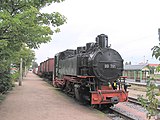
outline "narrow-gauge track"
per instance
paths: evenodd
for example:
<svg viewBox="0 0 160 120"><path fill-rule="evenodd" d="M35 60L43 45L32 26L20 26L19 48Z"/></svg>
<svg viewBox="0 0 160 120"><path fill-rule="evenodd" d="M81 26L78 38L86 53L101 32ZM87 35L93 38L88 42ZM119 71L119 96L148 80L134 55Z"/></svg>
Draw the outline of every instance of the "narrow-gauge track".
<svg viewBox="0 0 160 120"><path fill-rule="evenodd" d="M110 109L110 111L112 114L109 115L114 120L116 119L116 120L119 120L120 119L120 120L136 120L132 116L130 116L128 114L124 114L122 111L117 110L116 108L109 108ZM114 114L114 115L113 115Z"/></svg>
<svg viewBox="0 0 160 120"><path fill-rule="evenodd" d="M137 100L131 97L131 98L128 102L120 103L119 103L114 106L104 110L101 111L106 114L107 114L107 116L111 118L113 120L146 120L146 115L147 111L141 106L140 107L140 103L138 104ZM131 100L132 98L132 102ZM136 104L135 103L136 101Z"/></svg>
<svg viewBox="0 0 160 120"><path fill-rule="evenodd" d="M142 107L138 105L132 104L134 103L127 102L125 103L120 103L116 105L115 106L110 108L110 109L113 113L114 114L118 116L116 117L123 118L125 120L146 120L146 115L147 111Z"/></svg>
<svg viewBox="0 0 160 120"><path fill-rule="evenodd" d="M138 105L142 105L141 104L137 99L138 98L128 97L128 102L133 103Z"/></svg>
<svg viewBox="0 0 160 120"><path fill-rule="evenodd" d="M116 105L113 107L109 108L109 111L106 112L104 111L110 118L111 116L111 119L116 120L146 120L146 115L147 111L143 108L136 98L130 97L129 98L128 102L122 103L120 103Z"/></svg>
<svg viewBox="0 0 160 120"><path fill-rule="evenodd" d="M141 105L141 104L138 100L138 99L132 97L128 97L128 102L135 103L133 104ZM157 109L160 113L160 104ZM149 104L149 103L148 102L148 104Z"/></svg>

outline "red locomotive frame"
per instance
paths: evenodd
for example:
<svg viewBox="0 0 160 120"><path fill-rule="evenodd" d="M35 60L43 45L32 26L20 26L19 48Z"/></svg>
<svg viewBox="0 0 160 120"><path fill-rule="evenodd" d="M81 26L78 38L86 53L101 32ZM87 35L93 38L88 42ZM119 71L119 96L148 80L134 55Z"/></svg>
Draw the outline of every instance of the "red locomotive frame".
<svg viewBox="0 0 160 120"><path fill-rule="evenodd" d="M113 105L112 103L116 104L120 102L127 102L128 100L128 91L126 89L127 86L125 86L125 81L127 77L125 76L121 76L119 80L118 87L115 91L110 84L110 86L101 86L101 89L96 88L96 90L94 91L90 91L91 97L90 104L93 105L103 105L107 104L111 106ZM68 82L73 84L80 83L80 79L83 79L94 78L94 76L79 76L75 77L75 76L70 77L66 76L62 79L58 79L57 77L53 80L53 84L54 86L59 88L63 88L65 84L66 83ZM111 99L114 98L116 99Z"/></svg>

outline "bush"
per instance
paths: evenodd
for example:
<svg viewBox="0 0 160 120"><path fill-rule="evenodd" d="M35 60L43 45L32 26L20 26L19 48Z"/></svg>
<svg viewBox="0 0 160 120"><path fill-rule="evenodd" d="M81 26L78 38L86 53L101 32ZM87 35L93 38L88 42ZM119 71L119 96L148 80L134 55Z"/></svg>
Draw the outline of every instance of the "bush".
<svg viewBox="0 0 160 120"><path fill-rule="evenodd" d="M18 71L16 72L12 74L11 73L11 78L13 82L15 82L19 79L20 73Z"/></svg>
<svg viewBox="0 0 160 120"><path fill-rule="evenodd" d="M9 90L11 90L12 86L12 82L10 73L4 72L5 73L0 73L0 94L4 94L5 93Z"/></svg>
<svg viewBox="0 0 160 120"><path fill-rule="evenodd" d="M146 98L148 99L143 98L143 96L141 96L138 98L142 106L148 111L147 116L148 119L150 119L154 116L158 115L158 113L159 113L157 109L159 104L160 104L159 100L155 97L160 96L160 93L156 91L157 87L155 84L156 83L151 82L155 79L152 78L150 79L147 80L147 85Z"/></svg>

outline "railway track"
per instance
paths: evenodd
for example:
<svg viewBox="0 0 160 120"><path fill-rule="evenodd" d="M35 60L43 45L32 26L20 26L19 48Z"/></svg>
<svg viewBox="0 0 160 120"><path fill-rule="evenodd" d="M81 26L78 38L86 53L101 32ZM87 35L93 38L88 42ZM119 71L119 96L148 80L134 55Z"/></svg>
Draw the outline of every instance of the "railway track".
<svg viewBox="0 0 160 120"><path fill-rule="evenodd" d="M135 120L133 117L128 115L129 114L124 114L122 111L118 110L115 108L109 108L112 114L108 115L114 120L116 119L117 120L121 119L119 120ZM114 114L114 115L113 116L113 114Z"/></svg>
<svg viewBox="0 0 160 120"><path fill-rule="evenodd" d="M113 107L109 108L110 111L108 113L104 112L108 115L107 116L111 117L111 119L116 120L145 120L147 119L146 116L147 111L142 107L140 103L136 98L130 97L129 98L128 102L124 103L120 103L116 105ZM160 112L159 108L158 109Z"/></svg>
<svg viewBox="0 0 160 120"><path fill-rule="evenodd" d="M130 102L126 103L120 103L116 105L115 106L110 108L110 109L114 115L115 116L111 115L111 119L116 120L145 120L147 119L146 116L147 111L142 107L138 105L136 105L132 103L128 103ZM108 113L107 116L110 116Z"/></svg>
<svg viewBox="0 0 160 120"><path fill-rule="evenodd" d="M112 107L109 108L105 110L102 110L103 113L107 114L107 116L111 118L113 120L146 120L144 119L146 116L147 111L141 106L140 107L140 103L138 106L136 102L136 104L132 101L133 102L129 102L119 103L117 104ZM137 100L135 99L134 99L135 101Z"/></svg>
<svg viewBox="0 0 160 120"><path fill-rule="evenodd" d="M132 97L128 97L128 102L133 103L138 105L142 105L141 104L137 99Z"/></svg>
<svg viewBox="0 0 160 120"><path fill-rule="evenodd" d="M132 97L128 97L128 102L135 103L133 104L141 105L141 104L138 100L138 99ZM159 104L157 109L160 113L160 106ZM148 104L149 104L149 103L148 102Z"/></svg>

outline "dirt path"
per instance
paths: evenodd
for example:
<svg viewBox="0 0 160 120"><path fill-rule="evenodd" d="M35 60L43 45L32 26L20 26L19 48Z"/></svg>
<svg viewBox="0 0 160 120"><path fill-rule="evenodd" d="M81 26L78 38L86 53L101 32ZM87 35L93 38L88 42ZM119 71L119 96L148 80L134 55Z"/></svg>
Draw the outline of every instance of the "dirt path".
<svg viewBox="0 0 160 120"><path fill-rule="evenodd" d="M54 88L46 83L46 82L42 81L42 79L35 75L30 72L26 75L28 76L23 80L22 85L23 86L16 86L13 91L10 92L0 106L0 120L109 120L106 115L96 110L91 109L79 104L73 100L73 99L58 91Z"/></svg>

